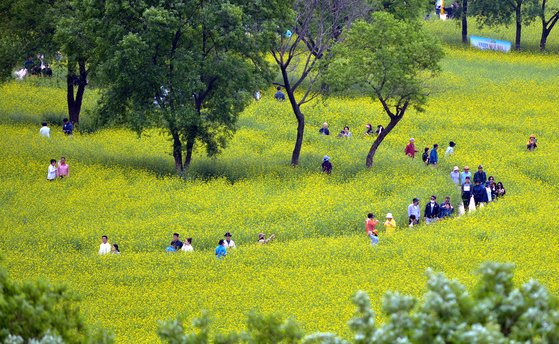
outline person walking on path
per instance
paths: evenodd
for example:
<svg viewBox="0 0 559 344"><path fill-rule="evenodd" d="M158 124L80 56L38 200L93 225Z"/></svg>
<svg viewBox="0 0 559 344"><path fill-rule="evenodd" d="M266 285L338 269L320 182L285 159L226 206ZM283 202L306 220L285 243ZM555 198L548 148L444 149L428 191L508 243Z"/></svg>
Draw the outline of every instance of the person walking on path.
<svg viewBox="0 0 559 344"><path fill-rule="evenodd" d="M445 201L440 205L439 216L440 219L452 216L454 209L451 203L450 198L451 197L447 196L445 197Z"/></svg>
<svg viewBox="0 0 559 344"><path fill-rule="evenodd" d="M450 173L451 180L457 185L461 185L460 176L459 166L454 166L453 170Z"/></svg>
<svg viewBox="0 0 559 344"><path fill-rule="evenodd" d="M483 170L483 166L481 165L478 166L478 170L474 175L474 182L475 184L478 180L482 186L486 184L487 178L486 174Z"/></svg>
<svg viewBox="0 0 559 344"><path fill-rule="evenodd" d="M505 195L506 193L506 191L501 181L496 184L496 198L499 198Z"/></svg>
<svg viewBox="0 0 559 344"><path fill-rule="evenodd" d="M468 175L468 177L466 177L464 182L462 185L462 198L464 206L464 211L468 211L470 205L470 201L472 197L473 187L471 183L471 179Z"/></svg>
<svg viewBox="0 0 559 344"><path fill-rule="evenodd" d="M425 164L426 165L430 164L429 163L429 147L427 147L424 149L424 153L422 155L422 160Z"/></svg>
<svg viewBox="0 0 559 344"><path fill-rule="evenodd" d="M392 213L387 213L386 218L386 219L383 225L384 225L386 232L386 234L390 235L393 234L396 228L396 223L393 217Z"/></svg>
<svg viewBox="0 0 559 344"><path fill-rule="evenodd" d="M418 198L414 198L411 202L413 203L408 206L408 218L410 219L409 224L411 224L415 225L419 223L420 215L419 199ZM412 215L414 216L413 221L412 220Z"/></svg>
<svg viewBox="0 0 559 344"><path fill-rule="evenodd" d="M429 164L436 166L438 162L438 151L437 153L438 148L438 144L434 144L433 148L430 153L429 158Z"/></svg>
<svg viewBox="0 0 559 344"><path fill-rule="evenodd" d="M472 175L468 166L464 166L464 171L460 173L460 178L461 184L459 185L463 185L465 182L466 178L469 178L471 183Z"/></svg>
<svg viewBox="0 0 559 344"><path fill-rule="evenodd" d="M429 203L426 205L424 213L425 223L428 224L433 223L431 222L436 222L437 219L439 214L439 210L440 206L439 205L436 201L436 196L432 195Z"/></svg>
<svg viewBox="0 0 559 344"><path fill-rule="evenodd" d="M331 164L329 156L325 156L323 157L322 168L322 172L327 174L331 174L332 168L332 164Z"/></svg>
<svg viewBox="0 0 559 344"><path fill-rule="evenodd" d="M39 131L40 135L44 137L50 138L50 129L47 125L47 122L43 122L42 125L42 126Z"/></svg>
<svg viewBox="0 0 559 344"><path fill-rule="evenodd" d="M484 203L487 197L487 194L485 188L481 183L479 179L475 180L475 184L473 188L473 195L476 208L477 207L482 203Z"/></svg>
<svg viewBox="0 0 559 344"><path fill-rule="evenodd" d="M405 154L413 159L416 153L418 152L415 147L414 142L414 138L410 138L409 142L406 146L405 149Z"/></svg>

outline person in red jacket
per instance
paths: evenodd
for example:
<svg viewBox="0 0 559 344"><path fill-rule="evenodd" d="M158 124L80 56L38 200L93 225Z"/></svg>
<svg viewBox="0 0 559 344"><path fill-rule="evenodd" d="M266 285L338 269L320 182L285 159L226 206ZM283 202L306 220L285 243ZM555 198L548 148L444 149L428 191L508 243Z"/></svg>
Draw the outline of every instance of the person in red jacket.
<svg viewBox="0 0 559 344"><path fill-rule="evenodd" d="M415 153L419 152L415 149L414 142L414 138L410 138L409 144L406 146L405 150L405 154L410 157L414 159Z"/></svg>

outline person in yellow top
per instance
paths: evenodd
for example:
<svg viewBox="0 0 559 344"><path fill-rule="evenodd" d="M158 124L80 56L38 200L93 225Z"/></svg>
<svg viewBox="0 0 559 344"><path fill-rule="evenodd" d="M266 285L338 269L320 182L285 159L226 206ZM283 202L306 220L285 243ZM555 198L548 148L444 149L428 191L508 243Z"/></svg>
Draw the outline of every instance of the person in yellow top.
<svg viewBox="0 0 559 344"><path fill-rule="evenodd" d="M391 234L395 231L396 225L396 223L391 213L388 213L386 216L386 221L384 222L384 226L387 234Z"/></svg>

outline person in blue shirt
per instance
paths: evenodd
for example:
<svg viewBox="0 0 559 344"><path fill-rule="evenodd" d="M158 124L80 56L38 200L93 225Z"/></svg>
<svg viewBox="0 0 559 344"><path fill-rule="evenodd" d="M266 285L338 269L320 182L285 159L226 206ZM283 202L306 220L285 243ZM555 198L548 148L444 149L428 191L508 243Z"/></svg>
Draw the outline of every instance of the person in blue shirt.
<svg viewBox="0 0 559 344"><path fill-rule="evenodd" d="M64 118L63 121L63 132L67 135L72 135L73 131L73 126L71 122L66 118Z"/></svg>
<svg viewBox="0 0 559 344"><path fill-rule="evenodd" d="M438 148L438 144L434 144L433 148L430 153L429 160L429 164L436 165L437 165L438 161L438 154L437 150Z"/></svg>
<svg viewBox="0 0 559 344"><path fill-rule="evenodd" d="M282 93L281 88L279 85L277 88L277 92L275 93L274 98L279 101L285 101L285 96L283 92Z"/></svg>
<svg viewBox="0 0 559 344"><path fill-rule="evenodd" d="M221 239L220 241L219 239L218 245L215 250L216 257L219 259L227 255L227 251L225 247L225 243L223 239Z"/></svg>

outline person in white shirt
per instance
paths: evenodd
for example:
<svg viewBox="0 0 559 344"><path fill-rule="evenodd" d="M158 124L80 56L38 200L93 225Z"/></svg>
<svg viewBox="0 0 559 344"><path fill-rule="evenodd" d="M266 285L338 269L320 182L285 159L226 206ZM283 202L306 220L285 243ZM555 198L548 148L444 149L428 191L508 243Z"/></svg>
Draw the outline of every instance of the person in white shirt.
<svg viewBox="0 0 559 344"><path fill-rule="evenodd" d="M228 248L236 248L236 246L233 240L231 240L232 235L231 234L230 232L226 232L224 236L225 238L225 247Z"/></svg>
<svg viewBox="0 0 559 344"><path fill-rule="evenodd" d="M185 252L191 252L193 251L193 247L191 243L192 243L192 238L187 238L182 247L181 250Z"/></svg>
<svg viewBox="0 0 559 344"><path fill-rule="evenodd" d="M111 246L108 242L108 237L105 235L103 235L102 238L102 244L100 244L99 253L101 255L111 253L112 248Z"/></svg>
<svg viewBox="0 0 559 344"><path fill-rule="evenodd" d="M454 152L455 142L451 141L449 143L449 148L448 146L445 152L445 156L448 156L453 154Z"/></svg>
<svg viewBox="0 0 559 344"><path fill-rule="evenodd" d="M414 198L412 202L413 203L408 206L408 212L409 224L413 224L414 225L419 223L420 215L419 199L415 198ZM414 217L413 218L410 216L414 215Z"/></svg>
<svg viewBox="0 0 559 344"><path fill-rule="evenodd" d="M47 180L51 181L56 180L57 176L57 173L58 169L56 165L56 161L55 159L51 159L50 162L50 164L48 168L47 176Z"/></svg>
<svg viewBox="0 0 559 344"><path fill-rule="evenodd" d="M46 122L43 122L39 132L41 136L43 136L49 138L50 138L50 128L48 127Z"/></svg>

